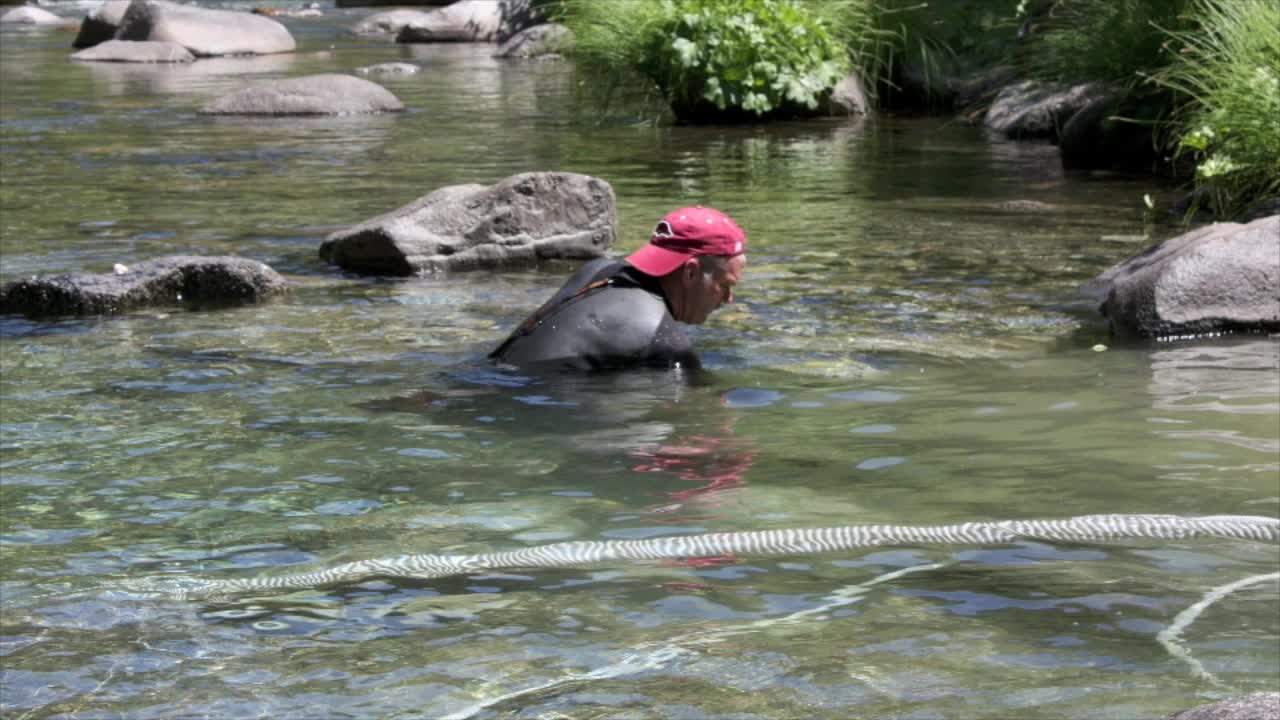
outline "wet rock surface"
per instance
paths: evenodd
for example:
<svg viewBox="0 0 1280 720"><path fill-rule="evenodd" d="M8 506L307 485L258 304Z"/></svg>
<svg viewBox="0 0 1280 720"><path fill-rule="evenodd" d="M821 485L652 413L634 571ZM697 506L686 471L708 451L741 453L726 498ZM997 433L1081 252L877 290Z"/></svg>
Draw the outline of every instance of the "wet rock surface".
<svg viewBox="0 0 1280 720"><path fill-rule="evenodd" d="M73 42L73 48L86 48L105 42L114 38L132 0L106 0L102 4L90 11L82 21L76 38Z"/></svg>
<svg viewBox="0 0 1280 720"><path fill-rule="evenodd" d="M572 33L566 26L556 23L543 23L520 31L505 41L494 54L494 57L509 59L524 59L539 58L551 55L558 55L561 49L572 38Z"/></svg>
<svg viewBox="0 0 1280 720"><path fill-rule="evenodd" d="M403 111L404 105L391 92L371 81L345 74L320 74L280 80L263 81L215 100L201 108L201 114L220 115L256 115L277 116L300 115L347 115Z"/></svg>
<svg viewBox="0 0 1280 720"><path fill-rule="evenodd" d="M284 292L288 288L285 279L264 263L236 256L170 256L137 263L131 267L117 265L113 273L74 273L18 280L0 288L0 314L18 314L33 317L113 314L144 307L181 304L228 305L258 302Z"/></svg>
<svg viewBox="0 0 1280 720"><path fill-rule="evenodd" d="M1280 717L1280 692L1259 692L1202 705L1176 713L1168 717L1167 720L1274 720Z"/></svg>
<svg viewBox="0 0 1280 720"><path fill-rule="evenodd" d="M322 259L351 271L370 274L407 275L429 272L529 266L547 258L586 259L603 256L616 238L616 203L612 187L600 178L572 173L546 172L515 175L490 186L471 184L443 187L407 205L330 236L319 249Z"/></svg>
<svg viewBox="0 0 1280 720"><path fill-rule="evenodd" d="M145 41L126 41L113 39L92 46L71 55L72 60L91 62L175 63L192 62L197 58L183 46L173 42Z"/></svg>
<svg viewBox="0 0 1280 720"><path fill-rule="evenodd" d="M0 14L0 24L13 25L47 26L60 25L65 22L64 18L40 8L29 6L14 8Z"/></svg>
<svg viewBox="0 0 1280 720"><path fill-rule="evenodd" d="M133 0L125 12L116 35L119 40L146 40L175 42L185 47L198 57L292 52L297 47L294 38L282 24L268 17L247 12L199 8L152 0Z"/></svg>
<svg viewBox="0 0 1280 720"><path fill-rule="evenodd" d="M1112 267L1083 287L1083 293L1101 301L1100 312L1109 319L1113 332L1119 336L1162 337L1214 334L1228 332L1280 332L1280 214L1247 223L1216 223L1170 239Z"/></svg>
<svg viewBox="0 0 1280 720"><path fill-rule="evenodd" d="M1094 84L1064 86L1034 81L1023 81L1006 87L1001 90L988 110L984 122L987 127L1007 137L1015 139L1045 138L1056 139L1061 129L1075 113L1093 101L1104 95L1105 91L1102 87Z"/></svg>

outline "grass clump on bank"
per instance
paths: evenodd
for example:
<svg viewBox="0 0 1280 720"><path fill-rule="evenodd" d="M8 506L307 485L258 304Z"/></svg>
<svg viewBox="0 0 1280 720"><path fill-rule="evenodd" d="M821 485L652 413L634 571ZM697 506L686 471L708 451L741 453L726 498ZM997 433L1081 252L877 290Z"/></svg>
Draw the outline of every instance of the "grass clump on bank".
<svg viewBox="0 0 1280 720"><path fill-rule="evenodd" d="M1194 156L1196 195L1201 204L1220 217L1235 217L1270 199L1280 198L1280 5L1270 0L1194 0L1189 11L1199 27L1189 31L1170 31L1167 49L1172 55L1171 63L1151 76L1152 82L1176 92L1179 102L1173 113L1177 152Z"/></svg>
<svg viewBox="0 0 1280 720"><path fill-rule="evenodd" d="M865 4L847 0L816 3L780 0L566 0L561 5L564 22L573 32L572 56L606 98L621 84L638 77L666 101L680 122L718 122L810 114L818 109L827 92L850 71L849 50L832 29L862 27L851 15Z"/></svg>

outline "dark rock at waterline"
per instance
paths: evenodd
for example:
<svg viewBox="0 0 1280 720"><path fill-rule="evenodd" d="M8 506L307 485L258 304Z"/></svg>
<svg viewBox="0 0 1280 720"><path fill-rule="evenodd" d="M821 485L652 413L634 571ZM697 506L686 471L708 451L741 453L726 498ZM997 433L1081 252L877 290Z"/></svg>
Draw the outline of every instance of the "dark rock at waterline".
<svg viewBox="0 0 1280 720"><path fill-rule="evenodd" d="M255 303L284 292L288 284L276 271L261 262L233 256L169 256L138 263L129 269L119 265L113 274L76 273L19 280L0 288L0 314L19 314L35 317L112 314L143 307L171 305L185 303L207 305Z"/></svg>
<svg viewBox="0 0 1280 720"><path fill-rule="evenodd" d="M319 74L287 79L263 81L218 99L206 105L199 111L203 114L222 115L267 115L271 116L314 115L345 115L403 111L404 106L392 93L376 83L350 75L336 74Z"/></svg>
<svg viewBox="0 0 1280 720"><path fill-rule="evenodd" d="M602 256L615 240L616 204L613 190L607 182L591 176L558 172L539 172L511 176L492 186L469 184L443 187L402 207L330 236L319 248L322 259L357 273L404 275L437 271L484 269L533 265L544 258L588 259Z"/></svg>
<svg viewBox="0 0 1280 720"><path fill-rule="evenodd" d="M1109 319L1113 332L1118 336L1161 337L1214 334L1228 332L1261 332L1280 331L1280 214L1246 223L1218 223L1172 238L1114 266L1084 286L1082 292L1101 301L1100 312Z"/></svg>
<svg viewBox="0 0 1280 720"><path fill-rule="evenodd" d="M132 0L106 0L88 14L81 23L79 31L72 45L76 48L86 48L105 42L114 38Z"/></svg>
<svg viewBox="0 0 1280 720"><path fill-rule="evenodd" d="M185 47L198 57L292 52L297 47L294 38L282 24L268 17L248 12L208 9L175 4L161 0L133 0L125 12L116 35L118 40L147 40L175 42Z"/></svg>
<svg viewBox="0 0 1280 720"><path fill-rule="evenodd" d="M530 0L458 0L452 4L430 11L402 26L396 36L397 43L473 42L504 42L520 31L542 22L541 14L533 6Z"/></svg>
<svg viewBox="0 0 1280 720"><path fill-rule="evenodd" d="M573 34L566 26L556 23L542 23L519 31L504 42L494 54L495 58L514 59L533 59L558 54L569 41Z"/></svg>
<svg viewBox="0 0 1280 720"><path fill-rule="evenodd" d="M1154 123L1128 122L1120 117L1137 117L1140 113L1124 110L1125 98L1118 94L1107 94L1094 99L1074 113L1061 128L1058 140L1063 167L1067 169L1108 169L1142 171L1153 171L1161 160L1153 135Z"/></svg>
<svg viewBox="0 0 1280 720"><path fill-rule="evenodd" d="M1096 99L1105 95L1105 88L1096 84L1065 86L1035 81L1024 81L1006 87L998 94L986 114L984 123L987 127L1013 139L1045 138L1057 139L1060 130L1075 113Z"/></svg>
<svg viewBox="0 0 1280 720"><path fill-rule="evenodd" d="M79 61L100 62L171 63L182 63L195 61L195 56L183 46L173 42L109 40L72 54L71 59Z"/></svg>
<svg viewBox="0 0 1280 720"><path fill-rule="evenodd" d="M1166 720L1274 720L1280 717L1280 692L1258 692L1199 706L1170 715Z"/></svg>

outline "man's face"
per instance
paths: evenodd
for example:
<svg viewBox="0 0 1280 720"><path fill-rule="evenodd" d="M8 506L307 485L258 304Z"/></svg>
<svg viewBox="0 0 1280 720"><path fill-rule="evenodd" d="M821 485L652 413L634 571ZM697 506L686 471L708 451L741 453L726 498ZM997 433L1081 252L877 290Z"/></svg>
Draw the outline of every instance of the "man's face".
<svg viewBox="0 0 1280 720"><path fill-rule="evenodd" d="M723 304L732 302L734 288L738 282L746 264L745 255L738 255L716 265L710 272L703 272L696 259L691 260L684 268L687 272L692 264L692 271L686 278L684 298L679 308L679 321L691 324L700 324L706 321L709 315Z"/></svg>

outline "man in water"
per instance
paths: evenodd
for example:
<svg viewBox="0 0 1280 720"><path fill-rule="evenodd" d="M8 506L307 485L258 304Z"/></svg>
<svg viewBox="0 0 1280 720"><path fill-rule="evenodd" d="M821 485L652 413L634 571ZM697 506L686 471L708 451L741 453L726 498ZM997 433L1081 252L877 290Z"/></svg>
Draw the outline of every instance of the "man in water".
<svg viewBox="0 0 1280 720"><path fill-rule="evenodd" d="M733 290L745 267L746 235L729 216L711 208L696 206L674 210L659 221L649 242L622 261L599 259L588 262L549 300L522 323L489 357L517 366L574 369L611 369L631 367L697 367L700 363L680 323L702 324L717 307L733 300Z"/></svg>

